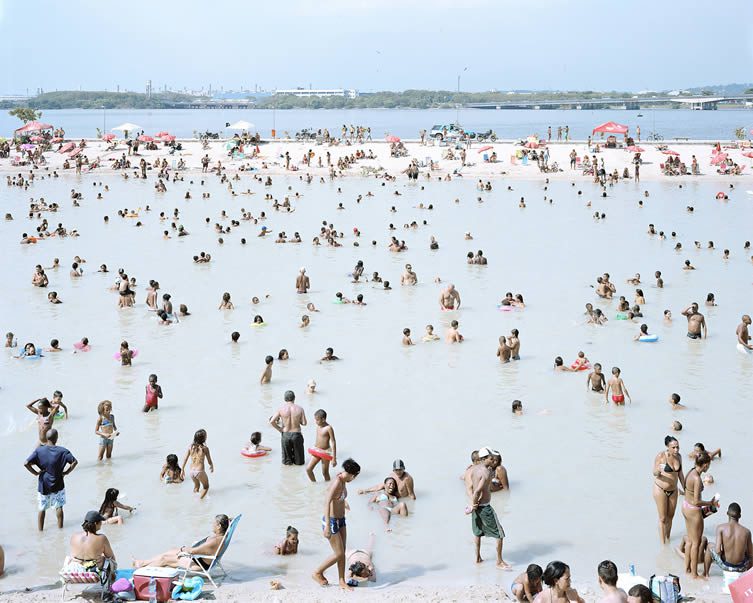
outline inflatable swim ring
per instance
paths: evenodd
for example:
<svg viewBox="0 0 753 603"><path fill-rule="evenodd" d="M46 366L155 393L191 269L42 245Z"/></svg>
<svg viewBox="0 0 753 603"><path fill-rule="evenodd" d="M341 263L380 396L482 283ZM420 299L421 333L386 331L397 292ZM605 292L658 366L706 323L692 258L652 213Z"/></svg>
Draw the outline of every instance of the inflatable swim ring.
<svg viewBox="0 0 753 603"><path fill-rule="evenodd" d="M742 344L738 343L736 347L739 352L746 355L753 353L753 350L742 345Z"/></svg>
<svg viewBox="0 0 753 603"><path fill-rule="evenodd" d="M658 335L654 334L649 334L647 335L643 335L638 338L639 343L640 342L657 342L658 340Z"/></svg>
<svg viewBox="0 0 753 603"><path fill-rule="evenodd" d="M515 306L510 305L506 305L498 304L497 307L500 311L506 312L513 311L514 307Z"/></svg>
<svg viewBox="0 0 753 603"><path fill-rule="evenodd" d="M114 360L120 361L121 359L121 354L120 352L116 352L113 356ZM131 349L132 355L131 357L134 358L138 356L138 350L136 349Z"/></svg>
<svg viewBox="0 0 753 603"><path fill-rule="evenodd" d="M247 448L242 448L240 452L241 455L247 458L257 458L265 456L269 453L265 450L255 450Z"/></svg>
<svg viewBox="0 0 753 603"><path fill-rule="evenodd" d="M54 416L55 419L62 419L66 418L65 412L62 410L58 410Z"/></svg>
<svg viewBox="0 0 753 603"><path fill-rule="evenodd" d="M252 322L251 325L253 327L263 327L267 326L267 322L255 323Z"/></svg>
<svg viewBox="0 0 753 603"><path fill-rule="evenodd" d="M716 195L716 199L721 200L723 200L725 197L725 193L721 191L719 191Z"/></svg>
<svg viewBox="0 0 753 603"><path fill-rule="evenodd" d="M581 371L587 370L591 369L591 365L590 362L586 362L578 366L577 362L573 362L570 366L571 369Z"/></svg>
<svg viewBox="0 0 753 603"><path fill-rule="evenodd" d="M323 460L332 461L333 457L329 451L326 451L316 447L309 447L308 452L313 456Z"/></svg>
<svg viewBox="0 0 753 603"><path fill-rule="evenodd" d="M91 346L89 344L85 345L80 341L73 343L74 348L79 351L86 352L90 351Z"/></svg>
<svg viewBox="0 0 753 603"><path fill-rule="evenodd" d="M615 317L616 320L626 320L628 319L627 314L622 312L618 312Z"/></svg>

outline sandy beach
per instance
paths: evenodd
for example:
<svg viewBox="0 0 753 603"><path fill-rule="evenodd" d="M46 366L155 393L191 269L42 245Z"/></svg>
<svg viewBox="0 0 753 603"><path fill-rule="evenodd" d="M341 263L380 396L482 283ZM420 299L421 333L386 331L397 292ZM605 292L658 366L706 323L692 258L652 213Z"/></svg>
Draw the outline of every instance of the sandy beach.
<svg viewBox="0 0 753 603"><path fill-rule="evenodd" d="M574 149L579 158L596 155L599 160L603 159L608 174L617 169L621 178L626 167L633 177L633 153L622 149L608 149L602 145L599 153L588 153L587 141L551 142L547 144L550 154L549 164L557 163L561 171L541 173L535 162L524 163L512 157L524 148L516 141L500 141L488 144L475 142L467 150L466 165L462 167L458 150L454 150L457 160L444 159L449 146L422 145L417 141L404 141L408 157L390 157L390 143L380 140L333 146L326 144L280 140L266 140L259 147L259 156L254 159L233 159L226 148L227 140L213 140L206 151L196 139L178 140L184 148L170 155L160 143L158 150L148 151L141 144L138 157L130 157L132 168L137 169L141 156L151 164L155 159L165 157L171 166L183 158L188 172L200 171L202 158L208 154L213 168L219 160L229 173L234 173L242 167L271 175L302 175L309 173L316 177L327 177L329 172L324 157L329 150L333 162L360 149L366 153L373 151L375 159L361 159L343 172L344 176L371 176L375 173L385 173L399 177L413 159L420 161L422 180L427 172L430 159L436 167L430 172L433 178L450 176L478 180L547 178L551 180L593 180L579 169L570 170L569 155ZM643 150L640 178L647 181L676 180L708 181L714 179L725 179L733 183L751 178L750 159L741 154L751 150L732 142L722 143L723 150L737 163L746 167L740 176L719 175L711 162L715 141L668 141L659 143L639 142ZM101 164L94 172L112 173L111 160L119 157L128 150L121 139L115 150L108 151L106 142L88 138L83 154L92 162L99 158ZM692 156L697 158L701 174L694 176L665 176L660 167L668 158L658 147L677 152L689 170ZM66 155L48 151L45 155L48 164L42 170L57 170L61 174ZM26 166L12 166L9 159L0 160L0 172L14 174L27 172ZM310 150L314 153L310 167L303 163L304 155ZM495 163L483 162L484 155L490 156L496 152L498 159ZM285 170L285 152L291 155L291 169ZM320 156L323 160L323 167L317 167ZM600 142L594 139L592 146Z"/></svg>

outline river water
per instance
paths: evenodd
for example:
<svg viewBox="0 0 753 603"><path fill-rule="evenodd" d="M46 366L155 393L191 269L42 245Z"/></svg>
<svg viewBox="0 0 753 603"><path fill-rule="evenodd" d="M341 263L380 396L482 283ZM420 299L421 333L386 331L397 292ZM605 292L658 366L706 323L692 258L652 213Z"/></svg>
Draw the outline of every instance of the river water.
<svg viewBox="0 0 753 603"><path fill-rule="evenodd" d="M683 137L694 139L725 140L733 139L735 128L744 127L748 130L753 126L753 112L749 109L735 109L711 111L673 110L668 109L632 111L614 110L502 110L463 109L459 113L455 110L365 109L361 110L59 110L43 111L43 121L65 128L67 137L95 137L97 128L106 131L125 122L135 123L151 134L166 130L179 137L192 137L195 131L217 132L224 136L232 136L233 131L225 130L225 124L243 120L253 123L264 137L271 136L271 129L276 129L278 138L286 131L293 135L302 128L328 128L333 135L339 136L342 125L361 125L371 127L373 137L380 140L388 133L406 138L417 138L420 129L430 129L433 125L454 123L458 117L465 128L474 131L494 130L501 139L523 138L534 133L546 137L547 126L552 126L555 140L558 126L569 126L571 139L585 140L596 125L610 120L630 126L632 133L639 125L644 139L654 130L666 138ZM0 134L10 136L21 122L0 111Z"/></svg>
<svg viewBox="0 0 753 603"><path fill-rule="evenodd" d="M319 530L325 486L310 484L301 468L281 467L278 436L266 423L288 388L294 390L312 422L315 409L325 408L336 433L340 460L353 456L364 469L350 490L349 542L361 547L374 530L380 583L429 584L509 583L515 575L473 563L473 543L461 476L471 451L487 444L501 450L511 478L511 492L494 494L493 503L506 530L505 557L521 572L528 563L563 559L571 564L575 583L594 583L597 562L611 557L623 572L631 562L643 576L667 570L681 575L681 561L658 543L656 510L651 495L653 460L674 417L686 425L679 437L684 457L696 441L724 449L724 458L711 466L724 506L736 499L746 512L753 508L749 426L753 359L736 352L734 330L742 312L751 312L751 259L742 251L752 198L736 189L728 203L713 200L720 184L663 182L621 184L601 200L589 183L554 182L545 193L541 181L502 181L478 203L472 182L388 184L357 178L307 185L295 178L277 178L269 190L244 175L235 190L253 189L257 195L231 197L217 181L172 183L165 195L154 194L151 182L96 174L111 190L99 202L90 177L38 181L30 191L2 188L3 207L17 219L0 222L3 333L12 329L21 344L58 338L65 351L35 361L13 359L7 349L0 356L0 485L4 502L2 537L9 572L2 589L55 581L70 536L87 510L98 508L107 487L120 488L123 502L139 507L123 526L104 527L121 564L206 536L214 513L245 514L225 563L235 580L259 583L279 574L287 586L310 585L310 572L329 550ZM62 389L72 416L59 422L60 440L81 462L67 480L66 529L56 530L52 513L42 534L36 532L36 481L22 466L37 441L34 420L24 404ZM216 467L207 499L197 500L189 483L166 487L157 478L167 453L183 454L198 428L205 428ZM415 478L418 500L409 503L411 517L394 521L394 534L384 534L379 516L355 490L381 482L397 457ZM590 284L606 270L632 303L633 289L624 279L640 271L647 300L644 320L661 338L657 344L633 343L639 325L614 320L615 304L597 301ZM556 354L572 362L580 349L607 369L619 364L634 403L620 409L585 391L585 375L552 372ZM19 236L37 223L24 217L30 195L60 202L63 210L48 217L82 233L80 238L50 239L33 246L18 245ZM212 227L223 209L236 218L242 209L267 212L270 231L300 232L305 243L279 245L245 221L219 244ZM149 278L193 313L178 325L159 327L143 303ZM112 400L119 430L112 462L97 465L96 406L103 398ZM714 291L720 306L707 310L709 340L689 341L681 309ZM441 336L455 317L466 340L458 346L440 342L401 347L401 329L411 327L416 341L430 322ZM119 311L112 287L119 266L138 279L137 307ZM395 284L391 292L351 283L347 275L359 259ZM48 305L45 291L29 285L34 264L49 266L56 256L64 267L47 273L63 304ZM495 356L497 337L519 328L523 359L503 367ZM300 556L282 559L268 553L290 524L301 530ZM459 313L439 312L437 276L455 283L464 301ZM312 247L311 238L326 218L346 234L342 248ZM163 240L159 212L177 207L190 236ZM157 373L166 394L157 413L141 414L148 374ZM255 429L274 450L268 458L244 459L238 452ZM287 347L291 360L275 363L272 384L259 386L264 356ZM292 214L275 214L263 193L280 198L297 190L303 195ZM525 311L505 313L495 307L506 291L522 292L528 305ZM612 320L601 328L582 324L585 302L601 307ZM112 358L123 338L140 351L132 367L121 367ZM293 284L299 266L307 266L313 288L307 296L296 296ZM675 241L648 237L646 224L676 233L686 252L673 252ZM387 252L390 222L410 249L401 255ZM366 307L332 304L336 292L365 295ZM399 287L399 274L408 261L421 279L417 287ZM83 278L71 280L67 269L76 253L88 260ZM296 326L308 300L320 307L307 331ZM481 247L490 261L487 267L465 265L465 253ZM142 229L115 214L121 208L146 208L141 214ZM86 335L93 345L90 353L72 354L72 344ZM689 409L672 413L666 400L677 391ZM223 291L231 292L235 311L217 310ZM333 346L341 362L317 363L327 346ZM197 266L190 258L202 250L212 253L213 263ZM526 415L513 418L509 408L516 397L524 402ZM695 250L692 242L713 239L720 251ZM70 188L85 192L81 208L70 207ZM666 286L662 291L652 287L654 270L663 270ZM672 545L685 531L678 509ZM312 377L320 391L308 397L303 388ZM641 210L636 204L646 186L652 193ZM413 220L429 222L415 231L402 228ZM354 197L369 190L376 195L357 205ZM693 273L680 270L686 257L698 268ZM673 324L661 323L666 307L675 314ZM354 226L362 231L359 248L352 247ZM269 326L249 327L258 312ZM429 251L429 236L436 235L441 249ZM228 343L234 330L242 333L239 346ZM591 215L604 210L608 219L596 223ZM416 209L418 202L433 203L434 211ZM493 559L492 542L486 541L483 554ZM100 263L107 263L111 274L95 273ZM732 250L729 262L720 257L723 246ZM304 430L307 445L313 444L313 429ZM707 520L707 536L721 517ZM526 196L528 208L518 209L519 196Z"/></svg>

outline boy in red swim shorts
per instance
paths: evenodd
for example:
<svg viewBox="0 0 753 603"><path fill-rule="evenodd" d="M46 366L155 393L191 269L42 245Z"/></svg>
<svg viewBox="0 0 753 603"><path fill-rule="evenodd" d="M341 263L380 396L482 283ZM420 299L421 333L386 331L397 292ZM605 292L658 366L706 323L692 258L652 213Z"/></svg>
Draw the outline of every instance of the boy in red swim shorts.
<svg viewBox="0 0 753 603"><path fill-rule="evenodd" d="M617 367L612 367L612 377L608 382L605 394L605 401L608 405L610 389L612 393L612 401L617 405L624 405L626 396L631 404L632 400L628 391L621 377L620 378L621 370Z"/></svg>

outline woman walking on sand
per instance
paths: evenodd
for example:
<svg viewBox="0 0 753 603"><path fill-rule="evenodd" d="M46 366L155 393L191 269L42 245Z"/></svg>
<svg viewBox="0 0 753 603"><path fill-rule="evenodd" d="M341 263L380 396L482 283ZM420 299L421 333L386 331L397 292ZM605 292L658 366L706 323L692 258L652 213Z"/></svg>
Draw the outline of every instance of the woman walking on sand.
<svg viewBox="0 0 753 603"><path fill-rule="evenodd" d="M327 586L329 582L324 575L325 571L333 565L337 563L339 585L342 590L352 590L345 580L345 555L347 531L345 519L345 502L347 495L346 484L354 480L360 472L360 465L352 459L346 459L342 464L343 471L338 474L328 489L322 521L323 536L329 541L333 553L315 570L312 576L315 581L322 586Z"/></svg>
<svg viewBox="0 0 753 603"><path fill-rule="evenodd" d="M682 460L679 451L679 443L675 437L667 435L664 441L666 449L655 456L653 474L654 478L653 495L657 508L659 519L660 539L663 545L670 541L672 525L679 495L678 482L685 489L685 479L682 469Z"/></svg>

